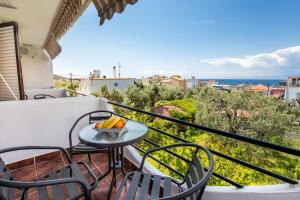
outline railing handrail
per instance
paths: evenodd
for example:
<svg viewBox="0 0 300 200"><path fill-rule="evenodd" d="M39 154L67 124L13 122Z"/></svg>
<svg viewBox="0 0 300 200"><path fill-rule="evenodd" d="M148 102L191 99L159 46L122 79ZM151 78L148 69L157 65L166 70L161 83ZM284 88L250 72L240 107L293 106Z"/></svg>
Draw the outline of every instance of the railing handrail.
<svg viewBox="0 0 300 200"><path fill-rule="evenodd" d="M75 94L83 96L88 96L88 95L74 91L75 90L65 89L66 91L75 93Z"/></svg>
<svg viewBox="0 0 300 200"><path fill-rule="evenodd" d="M248 143L271 149L289 154L297 156L300 156L300 150L287 147L275 144L260 140L241 135L215 129L207 127L201 125L188 122L174 118L161 115L135 108L129 106L108 101L110 104L121 107L138 112L145 114L162 119L173 122L181 124L195 128L209 132L226 137L242 141Z"/></svg>

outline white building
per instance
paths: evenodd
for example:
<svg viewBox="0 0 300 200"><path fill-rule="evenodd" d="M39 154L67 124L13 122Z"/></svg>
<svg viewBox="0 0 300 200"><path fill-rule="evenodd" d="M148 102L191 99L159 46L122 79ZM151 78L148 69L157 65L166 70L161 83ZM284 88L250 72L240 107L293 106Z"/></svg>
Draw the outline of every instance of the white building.
<svg viewBox="0 0 300 200"><path fill-rule="evenodd" d="M187 89L193 89L198 88L199 84L199 79L196 79L193 75L192 79L187 79L186 81L186 85Z"/></svg>
<svg viewBox="0 0 300 200"><path fill-rule="evenodd" d="M292 100L296 100L294 99L300 98L300 76L290 76L292 77L288 77L287 86L286 85L285 99L289 101Z"/></svg>
<svg viewBox="0 0 300 200"><path fill-rule="evenodd" d="M125 92L129 85L133 85L136 80L135 78L94 78L90 79L81 79L80 81L79 88L76 90L80 93L82 93L88 95L93 93L99 91L101 87L106 85L107 86L109 91L110 91L115 88L123 92Z"/></svg>

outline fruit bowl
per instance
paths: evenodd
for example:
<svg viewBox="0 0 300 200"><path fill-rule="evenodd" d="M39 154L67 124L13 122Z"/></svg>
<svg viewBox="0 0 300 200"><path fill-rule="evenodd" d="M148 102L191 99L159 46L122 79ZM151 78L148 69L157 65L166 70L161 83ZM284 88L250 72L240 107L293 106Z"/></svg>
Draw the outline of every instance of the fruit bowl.
<svg viewBox="0 0 300 200"><path fill-rule="evenodd" d="M100 133L111 133L120 134L128 131L129 130L125 127L126 123L126 119L123 118L118 116L113 115L108 119L102 122L97 122L94 129L98 131Z"/></svg>
<svg viewBox="0 0 300 200"><path fill-rule="evenodd" d="M125 127L123 128L109 128L111 129L105 128L93 128L99 133L108 133L121 134L126 132L129 130Z"/></svg>

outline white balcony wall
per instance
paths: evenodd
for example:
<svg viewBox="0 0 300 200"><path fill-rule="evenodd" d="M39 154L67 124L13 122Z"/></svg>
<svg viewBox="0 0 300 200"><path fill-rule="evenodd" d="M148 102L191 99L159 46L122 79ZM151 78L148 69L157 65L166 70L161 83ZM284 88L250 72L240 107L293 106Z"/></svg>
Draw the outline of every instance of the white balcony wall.
<svg viewBox="0 0 300 200"><path fill-rule="evenodd" d="M26 47L28 46L24 47L28 50L26 54L23 53L21 56L21 61L23 77L23 81L25 90L32 89L40 89L51 88L53 85L53 65L52 61L46 52L40 48L32 47Z"/></svg>
<svg viewBox="0 0 300 200"><path fill-rule="evenodd" d="M0 129L0 149L16 146L33 145L53 145L65 147L68 147L68 137L69 131L76 119L82 115L88 112L101 109L104 110L111 109L111 106L107 105L106 100L102 99L97 99L88 95L88 97L82 97L64 98L40 100L33 100L14 102L15 101L0 102L0 120L1 124ZM2 155L0 156L6 161L4 162L9 163L21 160L45 153L47 151L21 151ZM77 133L84 126L88 123L87 119L82 121L74 132ZM74 141L78 141L78 137L76 133L73 137Z"/></svg>

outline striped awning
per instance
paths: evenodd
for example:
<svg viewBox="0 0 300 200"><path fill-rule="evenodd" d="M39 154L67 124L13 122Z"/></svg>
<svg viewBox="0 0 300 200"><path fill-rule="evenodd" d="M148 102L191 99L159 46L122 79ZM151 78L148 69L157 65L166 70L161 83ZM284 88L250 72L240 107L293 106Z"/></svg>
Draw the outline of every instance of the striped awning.
<svg viewBox="0 0 300 200"><path fill-rule="evenodd" d="M13 0L0 0L0 7L3 7L16 9L16 8L13 2L11 1Z"/></svg>
<svg viewBox="0 0 300 200"><path fill-rule="evenodd" d="M53 59L61 52L61 48L58 42L58 41L66 32L73 24L82 13L87 7L89 5L90 1L91 0L62 0L62 2L60 6L60 8L54 21L52 25L51 30L45 43L44 46L50 57Z"/></svg>
<svg viewBox="0 0 300 200"><path fill-rule="evenodd" d="M98 12L98 16L100 17L100 25L102 25L105 21L106 19L111 20L115 13L119 13L123 12L125 8L128 4L133 5L139 0L92 0Z"/></svg>
<svg viewBox="0 0 300 200"><path fill-rule="evenodd" d="M53 34L51 34L46 43L45 49L48 53L48 55L49 55L51 59L53 59L58 55L59 55L61 51L61 47L57 40L56 39Z"/></svg>

